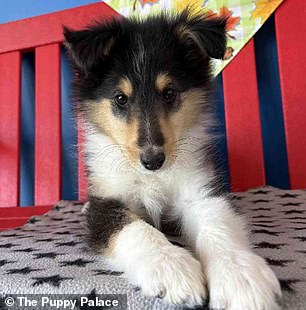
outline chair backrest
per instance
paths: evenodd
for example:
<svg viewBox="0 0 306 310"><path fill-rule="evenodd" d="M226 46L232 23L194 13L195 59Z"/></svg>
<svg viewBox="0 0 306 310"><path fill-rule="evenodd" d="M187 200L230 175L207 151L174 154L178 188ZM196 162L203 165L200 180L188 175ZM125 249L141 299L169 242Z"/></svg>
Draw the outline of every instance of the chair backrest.
<svg viewBox="0 0 306 310"><path fill-rule="evenodd" d="M11 207L19 205L20 150L21 90L21 56L23 52L34 51L35 55L35 166L34 205L45 205L52 204L61 199L61 78L61 45L63 40L62 25L66 25L76 29L85 25L92 19L105 19L119 14L103 3L98 3L89 5L10 23L0 25L0 103L2 112L0 118L0 207ZM79 184L79 197L82 198L84 185L81 160L79 160L80 177Z"/></svg>
<svg viewBox="0 0 306 310"><path fill-rule="evenodd" d="M256 61L253 38L242 51L229 65L223 72L224 96L228 155L231 189L236 191L267 184L275 185L268 181L267 166L274 167L274 175L287 173L287 171L276 171L287 168L281 165L280 150L279 144L284 144L284 156L288 161L288 184L291 189L306 188L306 64L303 60L306 52L306 40L304 40L306 29L306 11L305 0L286 0L275 13L275 25L277 49L274 54L270 48L268 62L273 63L278 57L279 77L274 74L270 76L272 72L264 72L268 77L264 81L271 82L261 86L267 94L268 101L262 102L259 97L258 86L259 71L265 71L265 68L260 68ZM266 89L279 86L274 81L280 78L281 100L283 115L277 115L276 106L277 102L273 102L276 96L274 89ZM285 141L281 141L281 136L271 134L282 121L276 118L283 118L285 133ZM263 141L266 145L266 149L271 147L275 152L270 151L270 158L263 148ZM260 54L260 49L265 47L263 42L256 50L256 54ZM269 93L275 95L269 97ZM270 23L269 28L274 26Z"/></svg>
<svg viewBox="0 0 306 310"><path fill-rule="evenodd" d="M0 124L0 207L18 206L20 201L20 163L21 107L21 56L24 52L35 51L35 184L34 205L50 205L61 199L61 156L62 152L61 133L61 64L62 24L77 28L96 18L105 19L118 14L103 2L14 22L0 25L0 102L1 107ZM266 156L264 144L276 145L277 151L280 141L271 141L265 138L263 124L271 121L278 124L274 119L273 108L269 110L266 117L263 113L267 107L262 103L258 89L258 62L255 56L254 40L251 40L238 56L230 63L223 73L224 114L226 133L226 143L231 189L236 191L271 183L268 178L267 163L270 156ZM275 25L280 83L284 116L280 122L284 122L286 141L285 156L288 160L290 188L306 188L306 138L306 105L306 64L303 60L306 53L306 40L302 40L306 30L306 8L303 0L286 0L275 14ZM79 199L86 197L86 189L81 157L81 152L79 148L79 183ZM277 156L270 166L277 165ZM79 133L79 143L83 137Z"/></svg>

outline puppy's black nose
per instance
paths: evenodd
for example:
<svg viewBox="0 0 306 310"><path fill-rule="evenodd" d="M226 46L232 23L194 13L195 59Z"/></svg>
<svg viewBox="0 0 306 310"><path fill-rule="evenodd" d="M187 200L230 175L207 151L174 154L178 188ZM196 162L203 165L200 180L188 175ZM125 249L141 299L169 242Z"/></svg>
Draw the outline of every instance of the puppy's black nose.
<svg viewBox="0 0 306 310"><path fill-rule="evenodd" d="M157 170L161 168L165 161L165 154L162 152L156 152L158 153L150 152L145 152L140 155L140 160L142 164L146 169L151 170Z"/></svg>

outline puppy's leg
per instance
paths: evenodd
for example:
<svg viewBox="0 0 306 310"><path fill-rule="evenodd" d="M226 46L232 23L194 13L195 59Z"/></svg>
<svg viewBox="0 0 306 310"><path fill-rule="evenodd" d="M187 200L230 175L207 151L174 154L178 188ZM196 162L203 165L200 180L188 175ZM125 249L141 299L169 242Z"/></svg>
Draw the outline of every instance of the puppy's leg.
<svg viewBox="0 0 306 310"><path fill-rule="evenodd" d="M104 254L109 258L112 265L119 269L124 271L131 282L140 287L145 295L163 297L167 303L178 304L185 303L189 306L201 305L206 297L206 291L203 282L203 277L201 265L188 251L179 247L172 245L162 233L136 216L119 201L106 199L95 198L91 198L89 207L86 214L88 223L89 233L89 244L97 249L103 250Z"/></svg>
<svg viewBox="0 0 306 310"><path fill-rule="evenodd" d="M262 258L258 256L251 251L242 219L234 213L229 203L226 199L221 197L203 198L195 198L201 194L200 188L197 192L194 188L189 191L197 194L193 197L189 194L177 201L181 211L183 227L184 232L195 250L202 264L207 277L208 285L210 296L210 308L215 309L238 310L269 310L278 309L275 299L276 294L281 294L279 282L273 272Z"/></svg>

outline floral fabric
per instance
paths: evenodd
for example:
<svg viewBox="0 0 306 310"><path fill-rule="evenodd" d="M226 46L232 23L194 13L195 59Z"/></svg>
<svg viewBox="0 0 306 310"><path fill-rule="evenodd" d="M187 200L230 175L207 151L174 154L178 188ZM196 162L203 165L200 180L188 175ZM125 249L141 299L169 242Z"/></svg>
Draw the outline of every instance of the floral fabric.
<svg viewBox="0 0 306 310"><path fill-rule="evenodd" d="M242 48L253 36L269 17L284 0L188 0L105 0L105 2L122 15L127 16L135 15L140 16L157 13L163 10L178 12L189 6L194 10L202 9L212 16L219 15L225 15L229 17L227 26L228 34L228 49L226 55L227 59L222 61L218 60L214 60L214 70L216 75L235 57Z"/></svg>

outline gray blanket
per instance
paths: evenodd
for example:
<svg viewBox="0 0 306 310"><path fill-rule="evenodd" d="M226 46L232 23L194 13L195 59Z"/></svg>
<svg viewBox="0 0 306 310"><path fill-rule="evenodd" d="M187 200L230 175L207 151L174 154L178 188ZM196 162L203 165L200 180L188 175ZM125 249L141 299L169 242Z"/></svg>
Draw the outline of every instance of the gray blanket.
<svg viewBox="0 0 306 310"><path fill-rule="evenodd" d="M80 203L75 202L62 201L44 216L31 218L25 226L0 233L0 293L3 298L0 302L0 309L13 309L5 304L4 297L10 294L76 294L93 297L103 294L122 294L120 298L127 298L127 309L183 309L185 306L172 306L166 305L159 299L144 297L139 289L130 284L120 271L111 270L101 255L94 255L87 252L83 241L84 229ZM280 280L283 292L282 308L286 310L306 310L306 191L300 190L282 190L271 187L262 187L241 193L231 194L233 203L239 212L245 215L252 231L251 237L256 251L268 261ZM78 309L83 309L78 303ZM180 243L179 239L174 241Z"/></svg>

